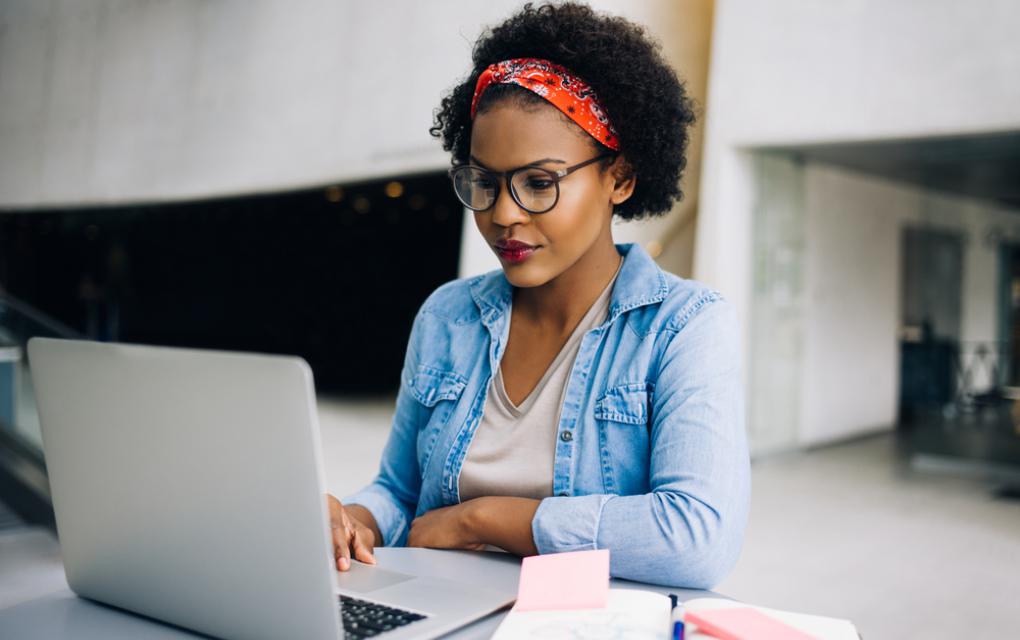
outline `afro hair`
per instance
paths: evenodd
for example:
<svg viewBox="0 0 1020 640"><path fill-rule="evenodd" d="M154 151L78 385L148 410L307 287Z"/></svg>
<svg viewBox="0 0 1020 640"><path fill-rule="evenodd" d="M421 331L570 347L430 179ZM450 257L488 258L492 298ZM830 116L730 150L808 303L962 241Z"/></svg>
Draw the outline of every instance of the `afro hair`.
<svg viewBox="0 0 1020 640"><path fill-rule="evenodd" d="M597 13L586 5L570 2L534 6L530 1L505 21L484 31L473 46L471 73L445 95L435 113L430 135L441 139L444 150L451 152L454 165L467 162L470 151L471 126L470 107L477 78L491 64L511 58L530 57L546 59L565 67L591 85L618 134L621 153L637 178L633 195L614 209L614 214L625 221L666 214L683 195L680 186L691 124L695 121L694 102L685 92L685 85L661 56L660 45L640 26L621 17ZM492 85L479 100L478 111L483 112L497 102L510 99L521 105L544 102L539 96L515 85ZM592 137L591 142L600 152L610 151Z"/></svg>

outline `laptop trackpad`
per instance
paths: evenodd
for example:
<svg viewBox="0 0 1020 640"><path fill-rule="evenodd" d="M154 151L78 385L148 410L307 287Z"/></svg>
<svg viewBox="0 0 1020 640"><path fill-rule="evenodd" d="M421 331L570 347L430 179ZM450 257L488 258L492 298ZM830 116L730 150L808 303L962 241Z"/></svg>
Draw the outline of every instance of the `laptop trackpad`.
<svg viewBox="0 0 1020 640"><path fill-rule="evenodd" d="M366 593L414 579L414 576L386 570L377 567L352 560L349 571L337 571L337 581L338 589L345 592L357 592Z"/></svg>

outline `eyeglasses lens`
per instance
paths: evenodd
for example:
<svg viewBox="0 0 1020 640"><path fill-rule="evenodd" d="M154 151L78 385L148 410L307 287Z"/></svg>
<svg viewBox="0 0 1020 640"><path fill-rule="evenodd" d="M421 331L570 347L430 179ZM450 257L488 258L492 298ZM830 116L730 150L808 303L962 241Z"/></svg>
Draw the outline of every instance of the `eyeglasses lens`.
<svg viewBox="0 0 1020 640"><path fill-rule="evenodd" d="M557 187L555 179L546 171L537 168L521 170L514 174L511 181L511 185L518 198L520 204L530 212L538 213L547 211L555 205L557 197Z"/></svg>
<svg viewBox="0 0 1020 640"><path fill-rule="evenodd" d="M494 204L498 189L496 178L474 167L463 167L453 173L453 183L456 195L467 208L474 210L485 210Z"/></svg>
<svg viewBox="0 0 1020 640"><path fill-rule="evenodd" d="M513 174L510 184L517 201L523 208L533 213L540 213L548 211L556 204L558 193L555 177L545 170L536 168L525 168ZM463 204L470 209L477 211L487 210L495 204L499 188L499 178L476 167L464 166L453 172L453 185L456 194Z"/></svg>

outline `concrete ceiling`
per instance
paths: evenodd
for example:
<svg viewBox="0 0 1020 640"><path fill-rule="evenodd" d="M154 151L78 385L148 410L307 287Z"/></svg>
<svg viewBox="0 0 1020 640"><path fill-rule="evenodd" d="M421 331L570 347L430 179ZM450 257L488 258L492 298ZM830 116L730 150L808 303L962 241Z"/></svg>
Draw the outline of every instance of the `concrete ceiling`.
<svg viewBox="0 0 1020 640"><path fill-rule="evenodd" d="M997 133L880 141L774 147L768 149L793 153L805 160L838 166L922 186L934 190L979 197L994 200L1020 210L1020 130Z"/></svg>

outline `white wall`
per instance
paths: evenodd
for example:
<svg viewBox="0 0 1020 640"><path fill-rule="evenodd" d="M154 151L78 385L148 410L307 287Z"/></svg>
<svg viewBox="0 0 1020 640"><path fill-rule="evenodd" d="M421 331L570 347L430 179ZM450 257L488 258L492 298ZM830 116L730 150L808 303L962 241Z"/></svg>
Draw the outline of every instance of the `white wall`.
<svg viewBox="0 0 1020 640"><path fill-rule="evenodd" d="M694 275L723 289L746 313L749 301L750 253L741 250L749 245L753 183L743 152L755 146L910 137L1016 129L1020 126L1020 43L1015 28L1020 22L1020 4L1009 0L979 0L963 3L952 0L841 0L829 3L798 0L718 0L713 39L701 198Z"/></svg>
<svg viewBox="0 0 1020 640"><path fill-rule="evenodd" d="M752 235L755 198L753 149L765 146L904 138L1020 129L1020 42L1015 33L1020 17L1020 4L1009 0L979 0L963 3L952 0L839 0L821 3L804 0L717 0L715 17L696 246L693 276L717 287L734 303L743 322L746 358L750 359L753 257ZM986 320L965 313L965 325L988 325ZM845 427L833 427L833 432L845 432ZM806 365L807 376L816 371Z"/></svg>
<svg viewBox="0 0 1020 640"><path fill-rule="evenodd" d="M457 25L498 14L508 3L472 4L465 17L465 4L262 1L94 2L16 0L0 4L0 105L0 207L169 200L275 190L443 166L444 156L426 132L442 89L462 72L469 45L457 37Z"/></svg>
<svg viewBox="0 0 1020 640"><path fill-rule="evenodd" d="M801 164L787 154L755 154L753 163L757 187L753 239L754 271L752 308L751 355L745 368L753 383L747 389L747 404L749 437L756 453L788 449L797 445L804 371L805 284L803 275L806 247L805 173Z"/></svg>
<svg viewBox="0 0 1020 640"><path fill-rule="evenodd" d="M810 165L805 168L806 225L804 359L798 441L803 444L814 444L869 429L892 427L895 423L899 385L898 354L901 219L915 213L920 205L921 192L835 169Z"/></svg>
<svg viewBox="0 0 1020 640"><path fill-rule="evenodd" d="M447 168L448 156L427 132L442 94L470 70L470 47L483 25L499 22L523 3L517 0L416 2L339 0L180 1L138 1L8 0L0 6L0 208L170 200L270 191ZM597 2L595 6L652 22L665 3L650 0L642 3Z"/></svg>
<svg viewBox="0 0 1020 640"><path fill-rule="evenodd" d="M895 423L899 393L899 343L902 265L902 229L908 226L958 231L964 239L964 258L961 341L998 341L998 238L1020 238L1020 211L979 199L941 194L904 184L822 165L808 164L804 168L806 227L803 371L800 399L801 407L798 439L801 444L818 444L872 430L890 429Z"/></svg>

